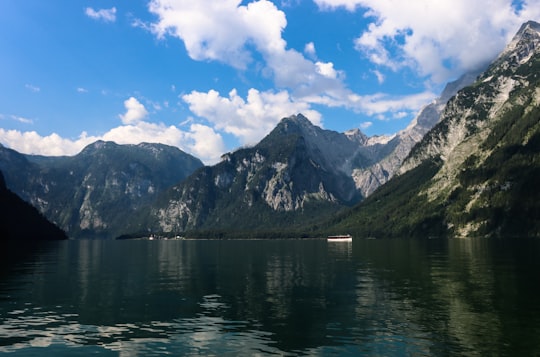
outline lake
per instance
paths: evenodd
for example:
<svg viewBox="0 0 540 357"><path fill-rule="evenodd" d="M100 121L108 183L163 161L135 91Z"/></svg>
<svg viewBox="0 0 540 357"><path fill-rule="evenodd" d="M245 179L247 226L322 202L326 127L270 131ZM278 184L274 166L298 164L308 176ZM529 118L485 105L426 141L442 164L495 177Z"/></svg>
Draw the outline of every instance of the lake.
<svg viewBox="0 0 540 357"><path fill-rule="evenodd" d="M527 356L540 355L540 240L519 240L454 239L450 240L356 240L352 243L328 243L324 240L134 241L69 241L41 244L34 249L3 245L0 281L0 352L13 352L17 355L55 356L96 354L126 356L176 355L191 356L283 355L398 356L512 355Z"/></svg>

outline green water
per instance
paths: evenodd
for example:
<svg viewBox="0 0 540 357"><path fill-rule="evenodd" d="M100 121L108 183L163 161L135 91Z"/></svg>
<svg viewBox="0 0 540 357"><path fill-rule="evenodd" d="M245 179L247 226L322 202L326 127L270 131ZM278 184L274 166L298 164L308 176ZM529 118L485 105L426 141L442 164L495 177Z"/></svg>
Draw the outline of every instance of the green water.
<svg viewBox="0 0 540 357"><path fill-rule="evenodd" d="M13 351L16 355L63 356L98 354L126 356L171 355L237 356L264 355L456 356L540 355L540 241L466 240L356 240L352 243L328 243L324 240L230 241L73 241L50 243L24 254L20 246L3 246L0 281L0 353Z"/></svg>

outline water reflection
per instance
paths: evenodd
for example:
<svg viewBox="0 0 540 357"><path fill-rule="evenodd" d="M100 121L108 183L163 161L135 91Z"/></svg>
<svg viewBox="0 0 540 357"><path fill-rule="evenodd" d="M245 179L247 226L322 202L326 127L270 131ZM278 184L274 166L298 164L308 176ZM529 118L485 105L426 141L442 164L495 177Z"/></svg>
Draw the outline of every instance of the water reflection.
<svg viewBox="0 0 540 357"><path fill-rule="evenodd" d="M324 355L329 354L352 355L471 355L540 354L540 308L537 299L540 287L540 244L536 241L509 242L480 240L362 241L341 244L300 240L296 241L151 241L107 242L101 241L59 242L28 259L12 262L0 279L0 352L18 352L35 355L66 353L84 355L97 352L125 355L174 353L185 355Z"/></svg>

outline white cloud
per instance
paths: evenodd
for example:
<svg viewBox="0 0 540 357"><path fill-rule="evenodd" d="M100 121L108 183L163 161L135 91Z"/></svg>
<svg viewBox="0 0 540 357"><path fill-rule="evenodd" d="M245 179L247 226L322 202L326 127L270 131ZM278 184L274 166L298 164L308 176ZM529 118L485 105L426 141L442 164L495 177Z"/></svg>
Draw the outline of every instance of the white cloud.
<svg viewBox="0 0 540 357"><path fill-rule="evenodd" d="M316 58L316 51L315 46L313 42L310 42L306 44L304 48L304 53L310 57L311 58Z"/></svg>
<svg viewBox="0 0 540 357"><path fill-rule="evenodd" d="M217 133L211 127L200 124L192 124L190 127L190 132L186 134L187 138L191 139L191 143L190 147L191 151L196 156L203 159L204 162L211 163L215 163L225 150L225 146L222 137Z"/></svg>
<svg viewBox="0 0 540 357"><path fill-rule="evenodd" d="M368 129L369 128L373 125L373 122L369 121L365 121L367 122L363 122L360 124L360 128L364 130Z"/></svg>
<svg viewBox="0 0 540 357"><path fill-rule="evenodd" d="M385 76L381 72L377 70L374 70L372 71L376 77L379 84L380 84L384 83L385 79Z"/></svg>
<svg viewBox="0 0 540 357"><path fill-rule="evenodd" d="M31 84L27 84L26 83L25 88L31 91L32 92L36 93L41 91L41 88Z"/></svg>
<svg viewBox="0 0 540 357"><path fill-rule="evenodd" d="M103 9L95 10L91 7L87 7L85 10L85 14L89 17L96 20L100 20L106 22L115 22L116 20L116 11L117 11L115 7L113 7L109 9Z"/></svg>
<svg viewBox="0 0 540 357"><path fill-rule="evenodd" d="M241 140L241 144L254 144L263 138L268 132L274 128L281 118L300 112L307 116L315 124L320 125L321 114L311 109L308 103L293 100L287 91L273 92L260 92L255 89L250 89L247 96L246 100L239 96L236 90L232 90L227 97L221 96L219 92L212 90L205 92L194 91L182 97L193 113L208 120L219 130L232 134Z"/></svg>
<svg viewBox="0 0 540 357"><path fill-rule="evenodd" d="M335 70L332 62L326 62L328 63L320 62L316 62L315 64L317 68L317 72L325 77L335 79L337 78L338 74Z"/></svg>
<svg viewBox="0 0 540 357"><path fill-rule="evenodd" d="M143 104L141 104L135 97L131 97L125 101L124 100L124 105L126 109L126 113L119 116L124 124L135 124L141 121L148 115L148 111L146 109Z"/></svg>
<svg viewBox="0 0 540 357"><path fill-rule="evenodd" d="M236 68L245 69L254 61L251 51L256 50L264 61L263 66L254 66L262 69L262 75L270 73L278 88L291 90L295 98L320 95L328 97L343 97L347 92L342 81L344 77L343 73L333 68L333 63L314 62L305 58L300 52L287 48L287 44L281 35L287 24L286 15L268 0L257 0L241 6L241 0L209 0L204 2L185 0L151 0L149 7L150 11L158 16L158 21L143 27L150 28L160 38L167 35L182 39L190 57L195 60L211 60L223 62ZM305 51L314 56L314 43L306 46Z"/></svg>
<svg viewBox="0 0 540 357"><path fill-rule="evenodd" d="M523 22L532 19L540 19L540 7L531 0L524 1L521 10L514 8L512 0L480 0L476 1L462 0L427 1L419 0L404 1L384 0L314 0L322 10L343 6L350 11L361 9L366 17L374 19L367 30L356 39L356 48L366 54L373 63L396 70L406 66L413 68L422 76L427 76L436 83L441 83L466 71L471 70L491 60L501 51Z"/></svg>
<svg viewBox="0 0 540 357"><path fill-rule="evenodd" d="M27 124L33 124L34 122L33 120L28 118L16 115L10 115L0 114L0 120L11 119L20 123Z"/></svg>
<svg viewBox="0 0 540 357"><path fill-rule="evenodd" d="M5 145L13 149L22 153L57 156L64 155L72 155L79 152L85 146L98 139L97 137L89 137L83 133L78 139L74 140L62 138L58 134L54 133L47 136L40 136L37 132L33 131L22 132L17 130L7 130L0 128L0 142Z"/></svg>
<svg viewBox="0 0 540 357"><path fill-rule="evenodd" d="M11 115L11 118L14 120L24 124L33 124L33 121L34 120L23 117L14 115Z"/></svg>
<svg viewBox="0 0 540 357"><path fill-rule="evenodd" d="M363 1L359 0L314 0L314 1L320 8L325 9L331 9L339 7L344 7L348 10L350 11L354 11L357 7L361 5L363 6Z"/></svg>
<svg viewBox="0 0 540 357"><path fill-rule="evenodd" d="M88 93L88 90L87 89L82 87L79 87L75 90L79 93Z"/></svg>
<svg viewBox="0 0 540 357"><path fill-rule="evenodd" d="M224 62L237 68L246 68L247 64L252 61L251 55L245 47L246 43L254 43L257 47L270 49L275 48L282 49L285 45L281 37L281 33L286 24L285 14L277 8L271 1L261 0L250 3L246 6L239 6L240 0L193 1L189 0L152 0L149 5L150 11L159 17L159 21L149 26L158 37L169 35L182 39L190 57L196 60L214 60Z"/></svg>

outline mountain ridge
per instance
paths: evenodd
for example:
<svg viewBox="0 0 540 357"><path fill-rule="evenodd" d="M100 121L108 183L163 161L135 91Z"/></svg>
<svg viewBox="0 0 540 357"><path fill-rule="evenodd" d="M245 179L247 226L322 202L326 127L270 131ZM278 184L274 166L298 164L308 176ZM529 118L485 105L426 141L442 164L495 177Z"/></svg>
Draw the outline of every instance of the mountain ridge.
<svg viewBox="0 0 540 357"><path fill-rule="evenodd" d="M525 23L507 47L478 78L476 82L460 91L449 101L442 114L440 122L413 148L401 167L399 174L349 213L334 220L329 229L348 229L361 236L448 236L455 237L494 236L501 237L540 236L540 200L540 192L536 183L540 168L540 39L539 23Z"/></svg>

